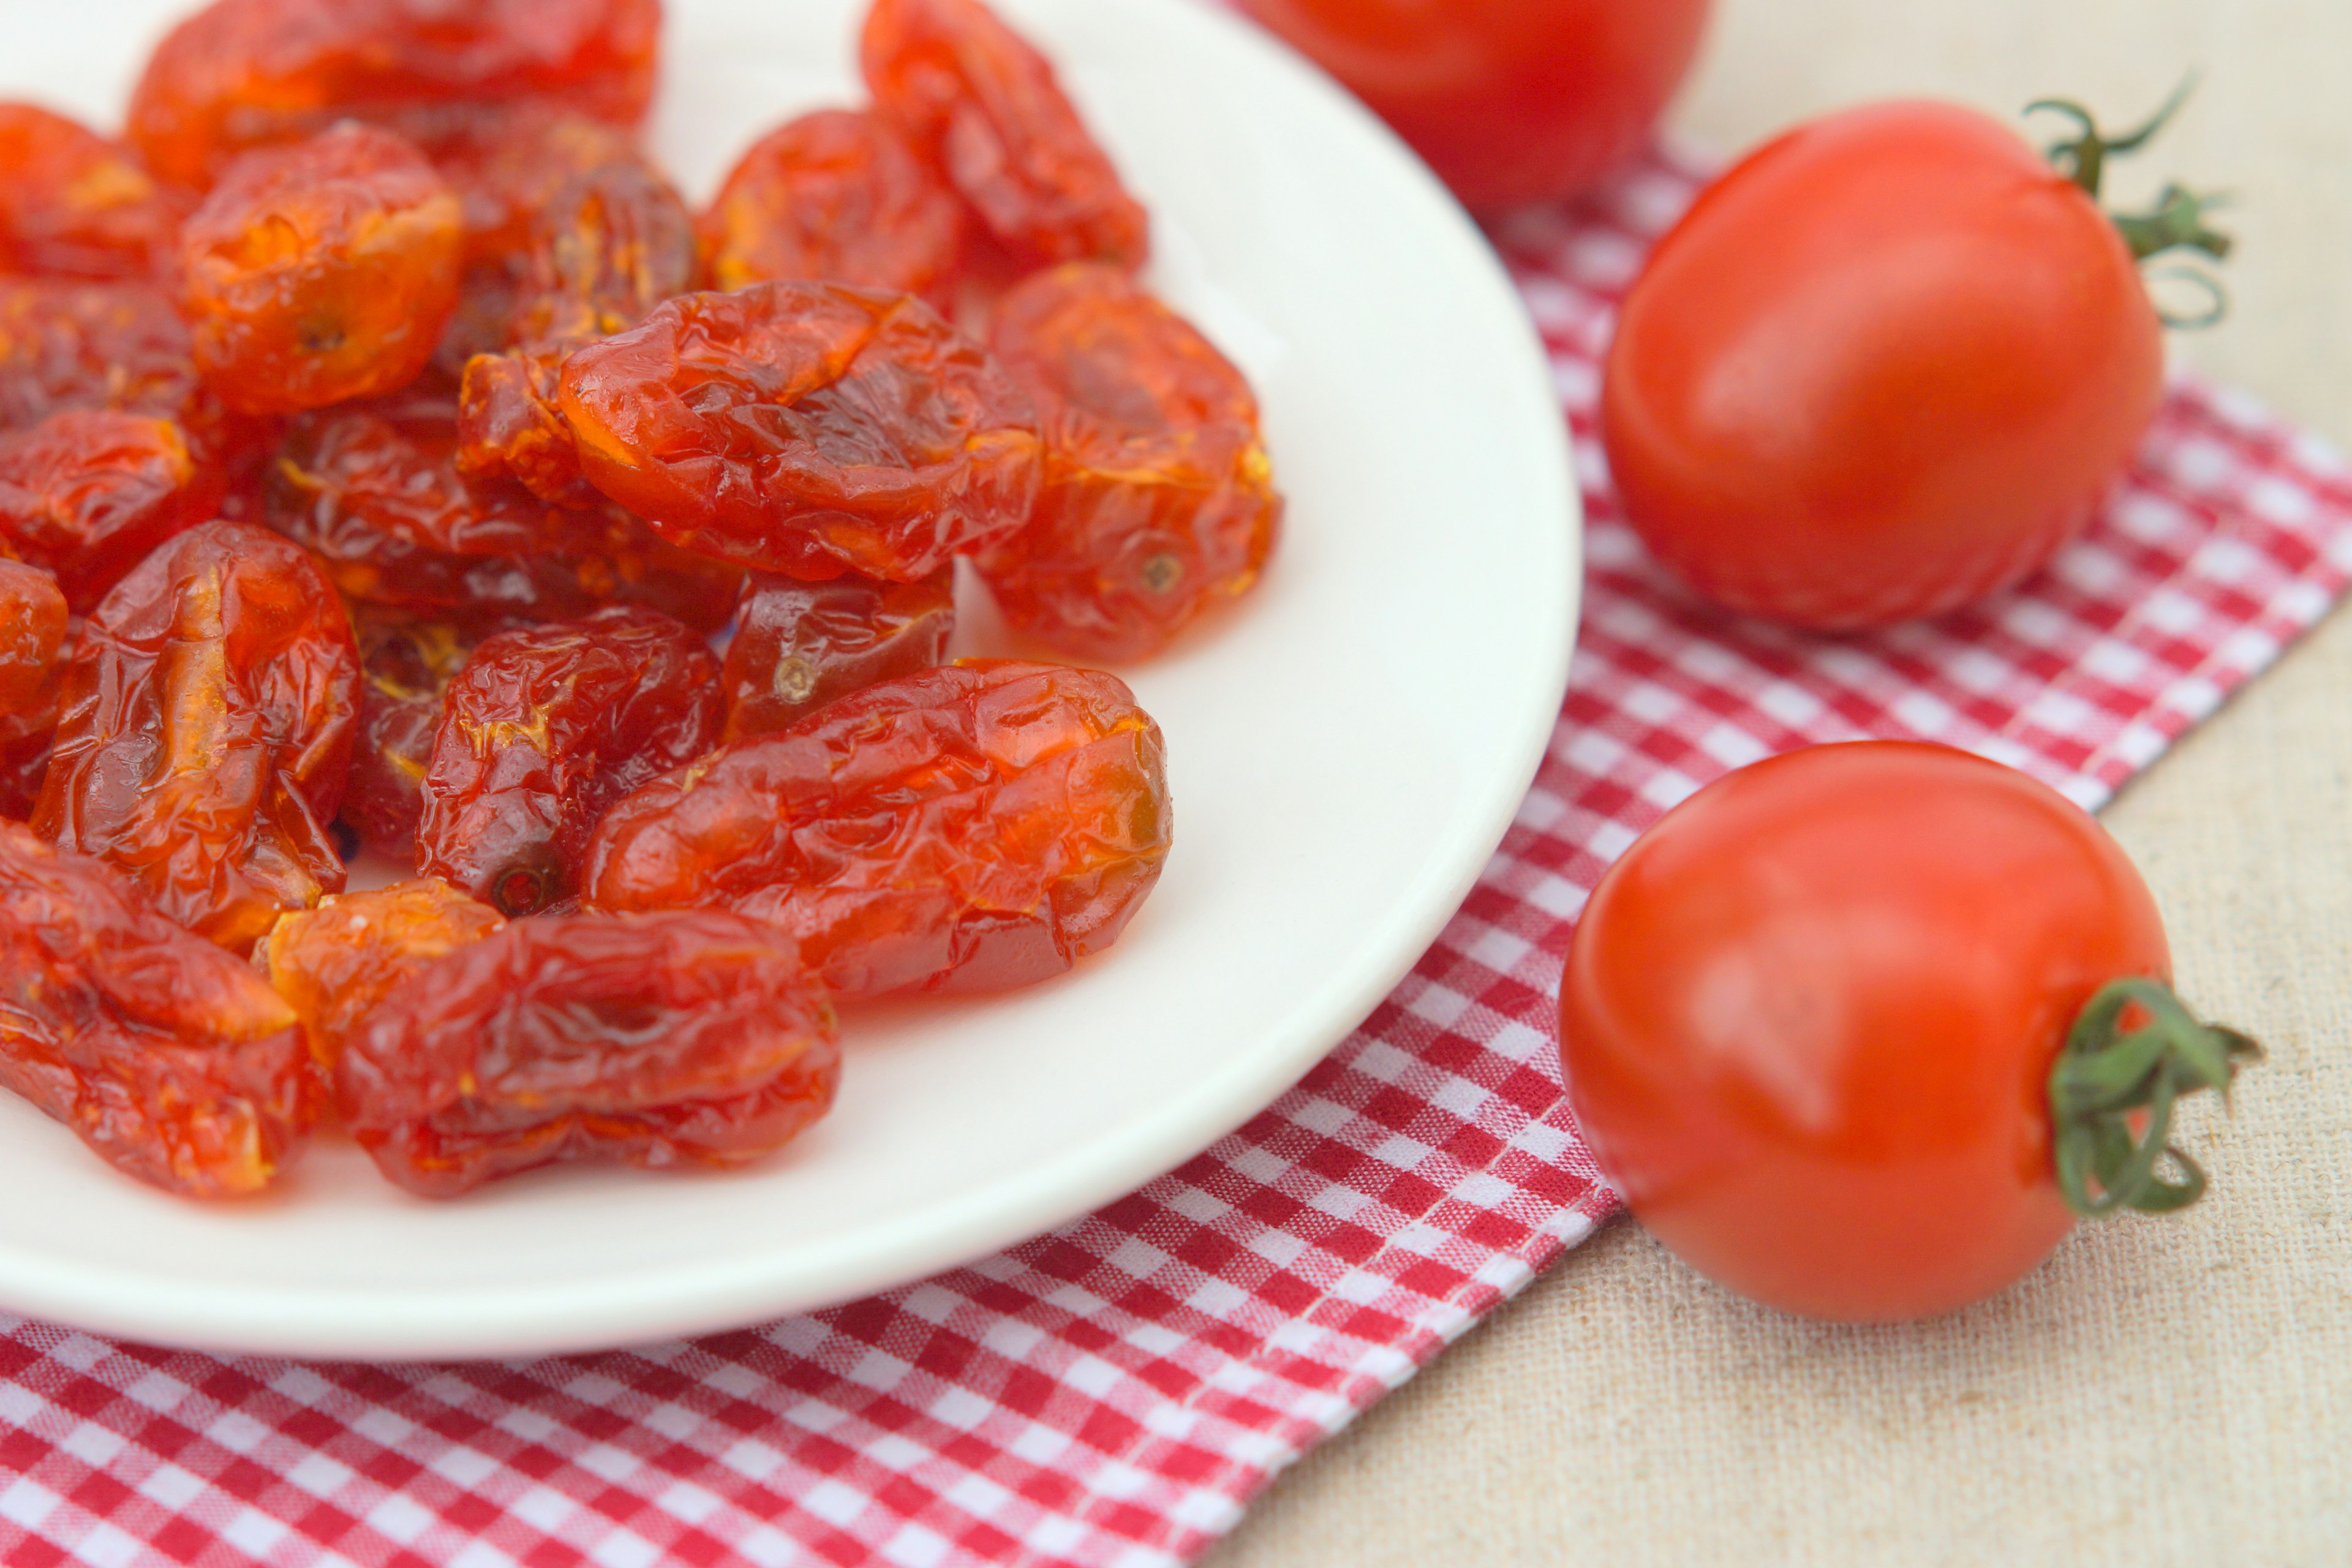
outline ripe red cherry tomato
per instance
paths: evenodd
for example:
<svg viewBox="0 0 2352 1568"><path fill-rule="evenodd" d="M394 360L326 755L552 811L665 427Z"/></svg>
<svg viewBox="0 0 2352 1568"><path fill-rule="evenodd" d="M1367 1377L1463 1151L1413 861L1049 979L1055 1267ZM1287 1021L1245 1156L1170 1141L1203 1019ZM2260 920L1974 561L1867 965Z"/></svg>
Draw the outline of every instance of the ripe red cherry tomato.
<svg viewBox="0 0 2352 1568"><path fill-rule="evenodd" d="M1700 592L1737 610L1823 629L1852 628L1938 614L2015 582L2042 563L2081 527L2153 419L2162 386L2162 330L2126 242L2091 198L2002 124L1955 105L1895 101L1827 116L1770 142L1722 177L1659 245L1625 302L1605 371L1603 439L1627 517L1658 557Z"/></svg>
<svg viewBox="0 0 2352 1568"><path fill-rule="evenodd" d="M1583 188L1636 147L1685 74L1696 50L1709 9L1708 0L1241 0L1244 9L1336 76L1412 144L1467 205L1483 208L1556 198Z"/></svg>
<svg viewBox="0 0 2352 1568"><path fill-rule="evenodd" d="M1585 1137L1643 1226L1685 1259L1723 1285L1772 1306L1824 1319L1885 1321L1945 1313L1999 1291L2038 1264L2068 1232L2074 1218L2054 1164L2053 1068L2072 1025L2110 981L2168 978L2170 956L2156 904L2130 862L2094 818L2027 775L1948 747L1860 742L1794 752L1750 766L1705 789L1656 824L1601 879L1573 937L1562 991L1561 1041L1570 1102ZM2110 1131L2145 1125L2145 1113L2119 1108ZM2186 1188L2137 1207L2176 1206L2196 1195Z"/></svg>

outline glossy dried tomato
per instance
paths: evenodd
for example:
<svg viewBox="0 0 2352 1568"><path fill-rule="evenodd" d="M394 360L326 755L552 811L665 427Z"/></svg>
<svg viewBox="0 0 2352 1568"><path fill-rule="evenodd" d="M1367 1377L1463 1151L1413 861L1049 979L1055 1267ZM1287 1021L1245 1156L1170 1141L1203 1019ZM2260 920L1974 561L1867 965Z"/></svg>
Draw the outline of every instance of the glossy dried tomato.
<svg viewBox="0 0 2352 1568"><path fill-rule="evenodd" d="M71 120L30 104L0 101L0 271L93 279L148 279L168 259L181 215L163 195L131 151Z"/></svg>
<svg viewBox="0 0 2352 1568"><path fill-rule="evenodd" d="M30 695L16 702L0 701L0 817L21 821L31 818L47 773L60 707L64 672L79 652L83 622L68 619L44 675ZM36 658L45 635L37 632L31 640ZM36 607L36 617L47 613Z"/></svg>
<svg viewBox="0 0 2352 1568"><path fill-rule="evenodd" d="M338 1102L346 1121L388 1180L423 1196L453 1197L493 1178L558 1162L608 1161L651 1168L740 1165L782 1147L831 1108L841 1068L831 1008L788 944L772 931L723 913L681 912L621 919L584 916L520 921L422 969L366 1016L338 1060Z"/></svg>
<svg viewBox="0 0 2352 1568"><path fill-rule="evenodd" d="M1018 530L1035 500L1043 453L1028 400L983 352L914 298L812 281L756 284L733 294L690 294L663 305L639 328L578 350L563 366L561 400L590 480L681 546L753 568L823 579L846 569L893 581L920 581L961 552L982 549Z"/></svg>
<svg viewBox="0 0 2352 1568"><path fill-rule="evenodd" d="M944 311L950 306L964 225L961 205L891 124L865 110L827 110L803 116L767 134L744 153L697 224L712 287L727 292L768 280L822 279L922 296Z"/></svg>
<svg viewBox="0 0 2352 1568"><path fill-rule="evenodd" d="M160 179L197 188L210 184L237 154L251 148L300 140L347 116L428 129L451 104L465 100L500 104L546 97L616 124L635 124L649 104L656 68L660 0L479 0L461 6L440 0L219 0L173 28L152 57L131 100L129 133Z"/></svg>
<svg viewBox="0 0 2352 1568"><path fill-rule="evenodd" d="M173 419L187 435L194 448L209 456L242 450L253 445L253 431L226 410L203 384L195 367L189 332L167 295L152 285L0 278L0 429L21 429L61 410L107 408Z"/></svg>
<svg viewBox="0 0 2352 1568"><path fill-rule="evenodd" d="M515 323L516 340L526 344L604 337L636 324L659 304L694 287L700 270L692 216L673 186L643 159L630 158L599 165L566 179L534 216L528 247L528 272Z"/></svg>
<svg viewBox="0 0 2352 1568"><path fill-rule="evenodd" d="M370 1010L424 966L503 928L507 921L495 910L436 880L404 882L383 889L330 896L313 910L289 912L281 916L254 954L256 965L299 1018L312 1059L331 1073L347 1037Z"/></svg>
<svg viewBox="0 0 2352 1568"><path fill-rule="evenodd" d="M0 823L0 1083L68 1127L117 1169L154 1185L198 1198L235 1196L259 1191L298 1153L315 1109L297 1016L268 985L233 955L175 927L129 880L93 859L58 851L16 824Z"/></svg>
<svg viewBox="0 0 2352 1568"><path fill-rule="evenodd" d="M173 420L100 409L63 410L26 429L0 437L0 549L55 572L75 611L87 614L128 571L167 539L214 516L226 492L227 477L220 463L198 458Z"/></svg>
<svg viewBox="0 0 2352 1568"><path fill-rule="evenodd" d="M1139 268L1149 258L1149 218L1065 95L1048 61L979 0L875 0L862 32L860 62L879 111L907 132L970 204L996 239L1033 266L1095 258Z"/></svg>
<svg viewBox="0 0 2352 1568"><path fill-rule="evenodd" d="M738 742L618 802L595 832L584 883L589 908L620 911L703 905L727 908L787 931L831 988L850 998L898 991L997 992L1049 978L1114 942L1159 877L1171 833L1160 730L1109 674L1010 661L976 661L869 687L778 734Z"/></svg>
<svg viewBox="0 0 2352 1568"><path fill-rule="evenodd" d="M1078 263L1033 277L1001 300L992 344L1003 365L1036 399L1048 449L1044 493L1025 529L982 556L980 565L1009 622L1057 649L1086 659L1121 661L1148 658L1203 614L1248 592L1276 545L1283 507L1259 430L1257 404L1245 378L1200 332L1114 267Z"/></svg>
<svg viewBox="0 0 2352 1568"><path fill-rule="evenodd" d="M416 619L355 603L352 615L362 664L359 717L341 818L368 847L407 863L415 859L416 829L423 805L422 785L448 685L470 656L479 636L457 623Z"/></svg>
<svg viewBox="0 0 2352 1568"><path fill-rule="evenodd" d="M398 390L423 372L457 304L463 263L462 210L457 197L414 146L384 130L347 122L296 146L254 152L235 163L180 232L177 268L180 310L189 323L196 364L211 387L231 408L249 414L286 413Z"/></svg>
<svg viewBox="0 0 2352 1568"><path fill-rule="evenodd" d="M698 637L669 618L644 609L613 608L572 623L508 632L483 642L446 691L424 784L424 808L417 833L418 868L513 915L533 913L572 896L590 834L608 805L638 785L702 756L718 740L722 714L717 662Z"/></svg>
<svg viewBox="0 0 2352 1568"><path fill-rule="evenodd" d="M68 625L68 603L51 572L0 556L0 715L20 714L37 706L41 691L50 681Z"/></svg>
<svg viewBox="0 0 2352 1568"><path fill-rule="evenodd" d="M707 631L726 623L739 589L740 573L677 550L608 503L589 510L551 507L512 484L468 482L457 470L456 407L445 399L415 395L315 412L294 420L267 488L268 524L317 553L344 595L425 616L469 621L569 619L614 602L647 605Z"/></svg>
<svg viewBox="0 0 2352 1568"><path fill-rule="evenodd" d="M602 504L604 497L582 472L576 440L560 407L561 374L572 348L570 344L551 344L506 353L478 354L466 365L461 386L456 459L459 470L473 481L518 483L551 505L582 508Z"/></svg>
<svg viewBox="0 0 2352 1568"><path fill-rule="evenodd" d="M891 584L851 574L824 584L757 574L748 581L723 667L728 709L724 739L730 742L784 730L839 698L870 686L937 667L944 661L955 623L954 573L950 567L918 584Z"/></svg>
<svg viewBox="0 0 2352 1568"><path fill-rule="evenodd" d="M357 703L358 662L346 610L315 562L288 541L248 526L215 521L173 538L121 582L88 621L81 647L67 668L55 748L33 826L59 847L103 858L139 881L170 919L221 944L242 952L268 930L281 909L306 907L343 886L343 868L329 833L345 782Z"/></svg>

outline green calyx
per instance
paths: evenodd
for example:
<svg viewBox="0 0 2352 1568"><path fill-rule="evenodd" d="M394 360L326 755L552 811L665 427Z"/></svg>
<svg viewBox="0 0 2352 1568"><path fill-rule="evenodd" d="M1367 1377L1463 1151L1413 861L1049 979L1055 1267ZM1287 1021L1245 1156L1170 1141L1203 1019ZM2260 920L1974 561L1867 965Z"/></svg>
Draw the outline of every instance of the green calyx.
<svg viewBox="0 0 2352 1568"><path fill-rule="evenodd" d="M2102 133L2091 111L2071 100L2041 100L2028 105L2024 113L2055 112L2072 119L2079 129L2075 137L2050 143L2046 153L2053 165L2095 201L2101 198L2108 159L2134 153L2147 146L2178 113L2195 86L2194 75L2185 79L2148 121L2126 135L2109 137ZM2207 215L2226 204L2224 195L2198 194L2174 183L2166 186L2155 207L2145 213L2108 213L2111 220L2138 261L2175 249L2193 249L2217 261L2227 258L2232 247L2232 237L2211 226ZM2220 283L2208 274L2190 268L2171 268L2165 274L2190 280L2211 298L2211 309L2193 315L2163 314L2168 326L2198 327L2213 325L2226 313L2226 295Z"/></svg>
<svg viewBox="0 0 2352 1568"><path fill-rule="evenodd" d="M2095 1219L2127 1209L2148 1213L2168 1213L2196 1203L2208 1184L2203 1170L2168 1140L2175 1105L2181 1095L2210 1089L2227 1096L2236 1072L2263 1056L2258 1043L2235 1030L2199 1022L2165 984L2141 977L2113 981L2097 992L2078 1016L2050 1074L2048 1089L2059 1181L2064 1199L2078 1215ZM2130 1118L2145 1112L2145 1128L2135 1137ZM2174 1180L2163 1173L2168 1161L2179 1174ZM2137 1012L2132 1028L2123 1028L2125 1017Z"/></svg>

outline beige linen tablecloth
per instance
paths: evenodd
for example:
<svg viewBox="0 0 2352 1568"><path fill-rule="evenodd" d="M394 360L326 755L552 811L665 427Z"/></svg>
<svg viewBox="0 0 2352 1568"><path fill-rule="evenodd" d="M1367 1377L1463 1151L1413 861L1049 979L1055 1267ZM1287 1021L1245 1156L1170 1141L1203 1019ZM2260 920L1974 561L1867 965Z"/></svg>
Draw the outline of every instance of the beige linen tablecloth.
<svg viewBox="0 0 2352 1568"><path fill-rule="evenodd" d="M2213 1198L2176 1221L2121 1220L2080 1235L2005 1297L1946 1321L1874 1331L1810 1325L1749 1307L1687 1272L1628 1221L1610 1226L1355 1426L1279 1480L1211 1562L1214 1568L1448 1568L1454 1564L2336 1564L2352 1563L2352 617L2338 617L2132 787L2105 818L2151 880L2165 910L2186 994L2266 1039L2273 1059L2244 1082L2234 1118L2201 1111L2188 1129L2216 1180ZM2180 356L2352 446L2352 0L1725 0L1706 61L1675 118L1686 132L1728 150L1823 108L1896 92L1937 92L2004 112L2048 92L2080 97L2120 127L2155 105L2191 65L2204 83L2173 134L2114 181L2117 197L2145 197L2168 173L2236 193L2235 313L2223 329L2179 342Z"/></svg>

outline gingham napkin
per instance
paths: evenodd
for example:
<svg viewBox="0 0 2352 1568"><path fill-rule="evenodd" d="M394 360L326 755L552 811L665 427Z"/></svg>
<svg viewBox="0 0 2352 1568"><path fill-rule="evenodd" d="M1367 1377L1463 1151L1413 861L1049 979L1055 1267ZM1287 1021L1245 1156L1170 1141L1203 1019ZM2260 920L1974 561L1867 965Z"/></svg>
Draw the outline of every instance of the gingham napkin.
<svg viewBox="0 0 2352 1568"><path fill-rule="evenodd" d="M420 1565L732 1563L1164 1565L1196 1555L1272 1475L1406 1377L1613 1211L1563 1109L1551 1032L1559 971L1571 921L1602 868L1665 808L1726 770L1788 747L1864 735L1935 737L2000 757L2095 806L2326 612L2352 569L2352 478L2333 453L2234 395L2180 381L2137 463L2091 534L2027 587L1971 613L1864 639L1818 640L1719 618L1659 577L1617 520L1591 422L1613 302L1696 184L1689 166L1654 159L1585 207L1522 216L1496 234L1550 349L1591 509L1589 597L1571 689L1541 777L1477 889L1410 978L1307 1079L1240 1131L1129 1198L1009 1253L882 1297L749 1331L633 1352L509 1364L375 1367L212 1357L111 1343L66 1329L0 1317L0 1562Z"/></svg>

